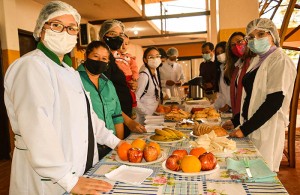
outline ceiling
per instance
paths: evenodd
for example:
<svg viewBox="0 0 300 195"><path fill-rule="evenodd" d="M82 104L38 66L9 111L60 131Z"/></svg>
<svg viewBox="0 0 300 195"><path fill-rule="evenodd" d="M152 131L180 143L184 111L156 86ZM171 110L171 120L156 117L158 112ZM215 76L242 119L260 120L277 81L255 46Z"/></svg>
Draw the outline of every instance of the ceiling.
<svg viewBox="0 0 300 195"><path fill-rule="evenodd" d="M69 4L76 8L82 17L82 21L87 22L101 21L109 19L142 18L142 11L136 3L132 0L87 0L83 1L77 0L65 0L63 1ZM137 44L142 46L157 45L165 45L187 43L198 42L202 42L206 40L207 34L206 32L186 33L179 33L174 36L174 34L170 36L166 35L161 36L161 31L149 20L145 20L143 21L123 22L126 28L126 32L131 39L131 43ZM50 0L33 0L41 4L46 4ZM161 0L146 0L146 3L155 3ZM133 32L135 28L139 29L138 38ZM142 0L135 0L140 2ZM169 0L162 0L165 1L171 1Z"/></svg>

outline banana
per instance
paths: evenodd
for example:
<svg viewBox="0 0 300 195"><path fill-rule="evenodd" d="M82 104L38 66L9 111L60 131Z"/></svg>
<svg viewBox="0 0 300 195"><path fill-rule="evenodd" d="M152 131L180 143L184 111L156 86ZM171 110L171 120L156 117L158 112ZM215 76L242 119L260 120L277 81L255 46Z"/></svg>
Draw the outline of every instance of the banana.
<svg viewBox="0 0 300 195"><path fill-rule="evenodd" d="M171 129L177 136L177 137L181 138L186 137L186 135L180 131L175 129Z"/></svg>
<svg viewBox="0 0 300 195"><path fill-rule="evenodd" d="M166 131L171 134L172 137L169 137L175 139L179 139L182 137L178 137L176 133L174 132L173 131L173 130L166 128L161 129L165 131Z"/></svg>
<svg viewBox="0 0 300 195"><path fill-rule="evenodd" d="M155 135L157 134L150 136L150 140L151 139L155 141L166 141L167 140L166 137L159 135Z"/></svg>
<svg viewBox="0 0 300 195"><path fill-rule="evenodd" d="M168 132L164 130L159 129L155 129L155 134L163 136L167 138L167 139L172 138L172 134L171 134Z"/></svg>

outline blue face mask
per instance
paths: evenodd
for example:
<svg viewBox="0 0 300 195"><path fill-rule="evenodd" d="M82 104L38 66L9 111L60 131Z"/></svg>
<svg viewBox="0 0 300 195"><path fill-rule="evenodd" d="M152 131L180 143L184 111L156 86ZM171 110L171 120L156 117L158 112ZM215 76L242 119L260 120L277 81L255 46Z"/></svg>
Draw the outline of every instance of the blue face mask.
<svg viewBox="0 0 300 195"><path fill-rule="evenodd" d="M269 41L268 37L264 37L259 39L254 38L254 40L252 40L248 41L248 42L247 46L249 47L251 51L257 54L261 54L265 53L270 49L271 45L269 42Z"/></svg>
<svg viewBox="0 0 300 195"><path fill-rule="evenodd" d="M202 57L205 59L203 60L209 61L211 58L210 54L202 54Z"/></svg>

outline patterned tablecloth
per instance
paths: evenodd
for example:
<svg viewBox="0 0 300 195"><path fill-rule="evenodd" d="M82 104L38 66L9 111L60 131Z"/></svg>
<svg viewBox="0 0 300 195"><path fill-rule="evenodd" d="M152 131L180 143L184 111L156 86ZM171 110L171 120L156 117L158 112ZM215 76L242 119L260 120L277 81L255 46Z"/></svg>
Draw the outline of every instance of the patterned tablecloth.
<svg viewBox="0 0 300 195"><path fill-rule="evenodd" d="M115 160L116 156L116 151L113 151L94 166L86 175L88 177L104 180L114 185L113 189L108 194L129 194L134 195L141 194L154 195L161 194L170 195L168 194L183 195L191 194L189 195L228 195L273 194L288 194L285 188L277 178L275 183L250 183L232 180L229 176L226 167L226 157L217 157L218 162L220 169L216 172L209 175L195 176L185 176L177 175L165 172L162 168L162 162L140 167L149 168L153 170L153 174L149 177L140 185L135 186L120 182L115 182L109 180L103 175L119 167L121 164ZM236 158L243 157L247 157L251 159L257 158L261 158L261 156L250 140L246 137L241 139L234 139L237 144L237 150L233 153L231 155ZM180 148L185 148L189 151L190 150L188 140L182 142L169 144L160 144L163 152L164 152L169 156L173 150ZM150 134L132 134L126 139L130 142L137 138L147 139Z"/></svg>

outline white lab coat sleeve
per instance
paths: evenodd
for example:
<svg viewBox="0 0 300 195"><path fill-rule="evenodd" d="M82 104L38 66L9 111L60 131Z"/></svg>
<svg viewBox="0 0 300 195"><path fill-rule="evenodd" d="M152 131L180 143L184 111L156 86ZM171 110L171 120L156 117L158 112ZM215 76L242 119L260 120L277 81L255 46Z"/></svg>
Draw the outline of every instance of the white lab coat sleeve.
<svg viewBox="0 0 300 195"><path fill-rule="evenodd" d="M225 97L222 93L218 93L217 96L217 98L214 104L213 105L216 110L218 110L226 105L226 102Z"/></svg>
<svg viewBox="0 0 300 195"><path fill-rule="evenodd" d="M142 114L146 114L147 110L147 108L141 103L141 99L140 98L142 95L145 89L148 82L149 82L148 91L150 87L150 82L152 82L149 77L151 77L146 73L140 73L139 76L138 83L138 87L136 91L135 90L137 104L137 108L138 112ZM141 98L145 97L146 93L145 95Z"/></svg>
<svg viewBox="0 0 300 195"><path fill-rule="evenodd" d="M283 91L283 95L286 95L290 86L295 82L292 78L291 80L291 75L293 75L295 71L295 66L292 61L289 57L283 55L287 55L286 54L282 52L281 52L275 57L270 59L270 62L268 62L269 66L267 67L269 68L268 73L272 75L267 75L267 94L269 94L280 91Z"/></svg>
<svg viewBox="0 0 300 195"><path fill-rule="evenodd" d="M120 141L120 139L116 137L113 133L114 132L109 130L105 127L105 123L103 120L99 119L95 112L91 110L92 121L94 129L95 136L97 143L102 144L100 145L105 145L113 149L117 146Z"/></svg>
<svg viewBox="0 0 300 195"><path fill-rule="evenodd" d="M162 88L166 88L166 81L168 80L166 76L166 69L163 67L167 65L163 64L163 66L159 68L160 76L161 84Z"/></svg>
<svg viewBox="0 0 300 195"><path fill-rule="evenodd" d="M182 83L182 85L185 80L183 69L180 64L178 64L180 71L180 76L179 81L183 82Z"/></svg>
<svg viewBox="0 0 300 195"><path fill-rule="evenodd" d="M74 186L78 180L78 176L76 176L71 173L72 163L67 161L64 156L64 152L61 143L60 130L54 128L52 121L54 111L53 111L55 96L50 72L47 66L42 63L38 58L28 58L19 63L12 65L6 74L5 81L5 93L6 103L6 107L14 110L8 113L15 113L13 117L17 123L11 126L18 131L14 133L19 133L23 140L23 141L27 148L26 154L29 162L34 170L42 177L51 179L54 182L58 182L66 191L70 191Z"/></svg>

